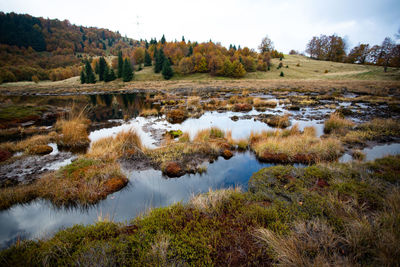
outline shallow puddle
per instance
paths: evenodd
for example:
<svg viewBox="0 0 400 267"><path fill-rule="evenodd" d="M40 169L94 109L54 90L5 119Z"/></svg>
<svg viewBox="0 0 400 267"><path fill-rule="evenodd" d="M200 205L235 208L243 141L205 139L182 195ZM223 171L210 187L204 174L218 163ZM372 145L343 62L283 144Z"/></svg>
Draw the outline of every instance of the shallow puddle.
<svg viewBox="0 0 400 267"><path fill-rule="evenodd" d="M105 137L113 136L122 131L126 131L133 128L140 136L143 144L150 148L156 147L157 141L152 132L165 133L165 131L174 130L180 130L183 132L188 132L192 139L198 131L212 127L217 127L225 131L231 131L234 139L248 138L253 131L254 133L264 131L276 130L276 128L270 127L265 123L252 119L240 119L236 121L232 121L231 117L236 116L249 116L258 115L262 113L253 110L247 113L235 112L226 112L220 113L216 111L206 112L199 118L190 118L179 124L172 124L166 121L164 117L156 118L157 117L148 118L138 117L122 125L110 128L97 130L90 133L89 138L93 142ZM292 125L298 124L300 130L302 130L306 127L312 126L316 128L317 137L323 135L323 120L300 120L292 119L291 121ZM266 114L270 114L272 112L265 112Z"/></svg>
<svg viewBox="0 0 400 267"><path fill-rule="evenodd" d="M13 243L19 238L32 238L49 236L62 227L67 227L77 224L89 224L95 222L99 217L106 218L116 221L127 221L153 207L166 206L181 201L186 201L194 194L206 192L210 189L218 189L239 186L246 191L248 181L252 174L262 168L274 165L259 162L251 152L236 153L232 159L226 160L221 157L212 164L207 164L207 172L202 174L190 174L177 178L167 178L159 171L154 170L136 171L124 170L130 181L127 187L122 190L110 195L98 204L84 210L80 208L58 209L52 206L50 202L42 200L38 200L25 205L17 205L5 211L0 212L0 247L6 247Z"/></svg>
<svg viewBox="0 0 400 267"><path fill-rule="evenodd" d="M400 143L392 143L394 144L389 144L377 145L370 148L365 148L360 151L364 154L365 154L365 161L370 161L390 155L399 155L400 153ZM341 162L348 162L352 160L353 159L351 155L347 153L346 153L338 160Z"/></svg>

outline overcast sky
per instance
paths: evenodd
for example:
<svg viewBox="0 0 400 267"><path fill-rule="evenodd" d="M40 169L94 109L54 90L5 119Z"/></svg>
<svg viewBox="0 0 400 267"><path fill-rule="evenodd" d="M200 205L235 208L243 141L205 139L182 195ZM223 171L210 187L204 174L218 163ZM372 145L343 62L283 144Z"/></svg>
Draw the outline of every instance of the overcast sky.
<svg viewBox="0 0 400 267"><path fill-rule="evenodd" d="M107 0L0 0L0 11L7 12L26 13L47 18L68 19L72 24L101 27L116 31L135 39L157 37L159 40L163 33L169 41L176 39L180 41L183 34L187 40L193 40L201 42L211 39L229 47L230 43L256 49L263 37L267 35L272 39L276 48L286 53L291 49L304 51L307 43L312 37L322 34L329 35L335 33L347 39L350 47L359 43L380 44L386 36L393 37L400 27L400 0L248 0L244 1L234 0L199 0L195 1L183 0L143 0L139 1Z"/></svg>

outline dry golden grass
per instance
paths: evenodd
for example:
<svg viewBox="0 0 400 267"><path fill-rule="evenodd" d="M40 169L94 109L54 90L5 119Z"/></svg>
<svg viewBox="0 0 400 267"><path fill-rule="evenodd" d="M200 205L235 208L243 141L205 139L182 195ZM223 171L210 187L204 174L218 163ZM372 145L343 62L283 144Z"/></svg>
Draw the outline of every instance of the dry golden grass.
<svg viewBox="0 0 400 267"><path fill-rule="evenodd" d="M200 104L200 100L202 99L198 96L192 96L188 97L187 101L187 105L190 106L199 106Z"/></svg>
<svg viewBox="0 0 400 267"><path fill-rule="evenodd" d="M40 146L46 146L50 143L56 141L58 136L56 132L51 132L47 135L36 135L19 142L11 142L1 143L0 145L0 149L8 151L12 153L19 152L23 152L26 154L30 154Z"/></svg>
<svg viewBox="0 0 400 267"><path fill-rule="evenodd" d="M281 128L283 129L289 127L291 123L290 120L290 114L284 114L286 115L278 116L280 115L275 115L271 116L264 121L270 126L273 127Z"/></svg>
<svg viewBox="0 0 400 267"><path fill-rule="evenodd" d="M278 266L352 266L351 261L347 258L342 256L339 244L343 242L341 237L335 233L333 228L329 226L326 222L317 219L310 221L302 221L295 223L293 233L286 237L277 234L270 230L263 228L257 229L254 234L254 236L273 250L273 255L277 262L279 262Z"/></svg>
<svg viewBox="0 0 400 267"><path fill-rule="evenodd" d="M143 146L140 138L134 130L127 131L123 131L119 133L114 137L103 138L97 141L92 144L88 153L87 156L91 158L107 160L115 160L121 157L126 157L128 158L139 154L143 154Z"/></svg>
<svg viewBox="0 0 400 267"><path fill-rule="evenodd" d="M193 142L206 142L210 140L211 139L223 138L225 137L225 133L221 129L214 127L211 128L198 131L193 140L195 141Z"/></svg>
<svg viewBox="0 0 400 267"><path fill-rule="evenodd" d="M249 139L243 138L242 139L236 140L233 144L237 145L238 149L243 150L247 150L249 146Z"/></svg>
<svg viewBox="0 0 400 267"><path fill-rule="evenodd" d="M304 132L303 134L307 136L314 136L315 138L316 134L316 128L311 126L310 127L306 127L304 128ZM296 125L298 128L298 125L296 124L290 129L293 129Z"/></svg>
<svg viewBox="0 0 400 267"><path fill-rule="evenodd" d="M265 100L258 98L253 98L253 106L256 107L266 107L275 108L277 105L278 104L277 101L271 100Z"/></svg>
<svg viewBox="0 0 400 267"><path fill-rule="evenodd" d="M58 120L55 127L61 131L61 135L57 141L57 144L62 147L73 148L85 147L89 145L90 141L88 137L88 128L90 121L83 116L80 116L67 120L64 119Z"/></svg>
<svg viewBox="0 0 400 267"><path fill-rule="evenodd" d="M343 150L341 142L337 139L333 138L321 139L315 136L315 130L307 129L302 135L298 129L290 129L292 130L280 131L267 131L256 134L252 133L250 137L250 142L252 150L255 152L258 158L264 161L279 162L297 162L310 163L320 161L332 161L337 159L342 154Z"/></svg>
<svg viewBox="0 0 400 267"><path fill-rule="evenodd" d="M145 109L140 112L139 116L146 117L154 116L158 116L159 114L158 110L153 108L154 109Z"/></svg>
<svg viewBox="0 0 400 267"><path fill-rule="evenodd" d="M329 119L324 122L324 133L330 134L328 133L343 134L345 133L354 126L354 124L351 120L346 119L335 113L332 113Z"/></svg>
<svg viewBox="0 0 400 267"><path fill-rule="evenodd" d="M203 211L204 212L209 212L211 213L216 211L217 206L221 204L223 202L228 200L233 193L237 193L242 191L240 187L236 187L234 188L230 188L218 190L215 190L209 189L209 192L205 194L200 194L192 197L189 201L189 205L191 205L196 208Z"/></svg>

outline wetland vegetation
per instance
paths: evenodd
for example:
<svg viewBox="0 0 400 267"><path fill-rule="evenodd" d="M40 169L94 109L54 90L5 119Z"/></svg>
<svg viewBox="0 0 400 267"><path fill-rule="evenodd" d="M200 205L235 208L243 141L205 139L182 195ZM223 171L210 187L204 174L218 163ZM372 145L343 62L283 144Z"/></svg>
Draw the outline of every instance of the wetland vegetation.
<svg viewBox="0 0 400 267"><path fill-rule="evenodd" d="M32 33L19 40L7 33L0 38L0 123L0 266L274 266L398 266L400 259L400 94L399 46L387 39L379 46L359 45L346 54L344 39L337 35L314 37L307 46L310 58L293 51L287 55L275 49L268 37L263 39L258 51L233 45L228 48L211 41L202 43L181 41L169 42L165 38L137 41L105 29L81 27L58 21L22 15L0 13L0 30L4 31L4 21L17 32L26 31ZM28 46L29 40L35 40L35 47Z"/></svg>

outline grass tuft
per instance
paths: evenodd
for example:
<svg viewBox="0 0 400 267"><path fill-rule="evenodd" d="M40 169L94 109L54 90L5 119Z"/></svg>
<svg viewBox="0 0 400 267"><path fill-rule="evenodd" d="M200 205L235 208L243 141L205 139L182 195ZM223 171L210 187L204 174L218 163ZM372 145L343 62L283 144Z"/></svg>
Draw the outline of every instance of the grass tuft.
<svg viewBox="0 0 400 267"><path fill-rule="evenodd" d="M324 122L324 133L328 134L332 133L337 134L342 134L346 132L354 126L354 123L347 119L346 119L335 113L332 113L329 119Z"/></svg>

